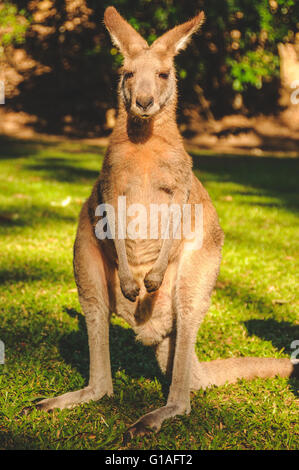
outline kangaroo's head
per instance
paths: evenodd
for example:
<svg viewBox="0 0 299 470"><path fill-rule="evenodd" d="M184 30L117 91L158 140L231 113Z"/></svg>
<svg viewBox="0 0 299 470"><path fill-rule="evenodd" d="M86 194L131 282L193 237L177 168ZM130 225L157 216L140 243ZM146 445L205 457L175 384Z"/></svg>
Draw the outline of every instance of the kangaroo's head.
<svg viewBox="0 0 299 470"><path fill-rule="evenodd" d="M204 20L204 12L200 13L192 19L168 31L159 38L150 46L140 35L117 11L114 7L108 7L105 12L104 22L111 36L112 41L122 54L124 58L119 87L121 100L122 100L128 113L139 118L146 119L153 117L168 104L176 100L176 81L174 65L174 56L187 45L191 37L200 27Z"/></svg>

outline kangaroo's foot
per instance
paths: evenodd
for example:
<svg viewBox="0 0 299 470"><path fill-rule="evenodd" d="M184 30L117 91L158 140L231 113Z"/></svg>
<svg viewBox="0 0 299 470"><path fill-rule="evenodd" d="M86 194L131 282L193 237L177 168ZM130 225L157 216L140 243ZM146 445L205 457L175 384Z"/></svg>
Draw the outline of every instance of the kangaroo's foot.
<svg viewBox="0 0 299 470"><path fill-rule="evenodd" d="M149 293L153 292L159 289L163 281L164 273L159 271L151 270L146 274L146 275L144 279L144 284L146 288Z"/></svg>
<svg viewBox="0 0 299 470"><path fill-rule="evenodd" d="M72 408L78 404L91 401L91 400L96 401L102 398L106 394L111 395L113 391L98 390L90 386L88 386L80 390L66 393L57 397L45 399L30 407L24 408L22 414L27 414L34 409L33 408L45 411L50 411L56 408L62 409L67 408Z"/></svg>
<svg viewBox="0 0 299 470"><path fill-rule="evenodd" d="M168 404L158 409L143 416L131 426L129 428L124 435L124 444L128 443L131 439L137 436L142 436L150 433L159 431L164 420L175 416L180 415L189 414L191 409L189 404L181 403L183 404Z"/></svg>
<svg viewBox="0 0 299 470"><path fill-rule="evenodd" d="M140 290L140 288L138 284L134 279L135 278L126 278L120 280L120 284L121 290L123 294L126 298L132 302L135 302L137 297L138 297Z"/></svg>

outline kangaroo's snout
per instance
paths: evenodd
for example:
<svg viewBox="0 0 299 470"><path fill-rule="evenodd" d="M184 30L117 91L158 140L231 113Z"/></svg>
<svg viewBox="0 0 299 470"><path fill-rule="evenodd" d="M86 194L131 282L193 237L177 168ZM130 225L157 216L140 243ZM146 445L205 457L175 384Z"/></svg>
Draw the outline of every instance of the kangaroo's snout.
<svg viewBox="0 0 299 470"><path fill-rule="evenodd" d="M154 103L154 98L151 96L140 96L136 98L136 106L142 110L142 111L146 111L150 109Z"/></svg>
<svg viewBox="0 0 299 470"><path fill-rule="evenodd" d="M143 119L151 117L159 111L160 107L153 90L149 90L145 91L141 90L135 94L134 92L132 97L131 112L137 116Z"/></svg>

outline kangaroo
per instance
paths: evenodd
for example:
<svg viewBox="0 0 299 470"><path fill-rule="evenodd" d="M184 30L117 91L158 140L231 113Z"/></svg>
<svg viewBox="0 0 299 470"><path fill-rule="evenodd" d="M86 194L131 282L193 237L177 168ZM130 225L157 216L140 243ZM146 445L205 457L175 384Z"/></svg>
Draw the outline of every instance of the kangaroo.
<svg viewBox="0 0 299 470"><path fill-rule="evenodd" d="M113 312L126 320L136 333L138 340L153 348L161 370L172 378L166 405L143 416L126 431L125 439L160 429L165 419L190 412L190 391L234 382L239 378L265 377L298 375L298 368L288 359L256 358L249 357L199 362L195 352L195 342L199 327L209 307L212 292L219 272L223 235L216 211L207 192L193 173L191 158L186 152L176 122L176 106L177 98L174 56L187 45L191 37L204 22L204 13L200 12L197 16L165 33L149 46L134 28L112 6L105 9L104 22L115 45L124 57L118 89L119 106L117 119L104 160L102 171L81 211L74 248L74 271L80 303L86 318L90 356L89 384L83 389L40 401L37 405L40 409L69 408L80 403L100 399L106 394L113 395L109 348L109 319ZM116 229L119 223L118 197L126 197L126 204L142 203L148 210L151 204L201 205L203 213L203 231L202 244L198 244L198 234L195 230L192 237L176 237L178 227L168 219L168 227L173 227L172 236L165 238L160 233L158 238L131 238L120 236L100 239L94 234L100 217L96 216L96 209L101 203L116 209ZM193 226L195 217L192 211Z"/></svg>

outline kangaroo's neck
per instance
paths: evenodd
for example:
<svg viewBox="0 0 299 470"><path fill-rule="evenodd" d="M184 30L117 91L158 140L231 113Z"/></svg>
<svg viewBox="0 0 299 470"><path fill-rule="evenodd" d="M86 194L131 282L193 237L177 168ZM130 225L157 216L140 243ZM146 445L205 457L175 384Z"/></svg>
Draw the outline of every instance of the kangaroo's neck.
<svg viewBox="0 0 299 470"><path fill-rule="evenodd" d="M131 115L127 111L122 101L120 100L117 120L111 137L111 143L122 143L127 141L137 145L151 143L152 139L159 139L172 145L177 145L182 142L182 140L176 121L176 109L175 100L169 103L154 117L147 119L142 119Z"/></svg>

